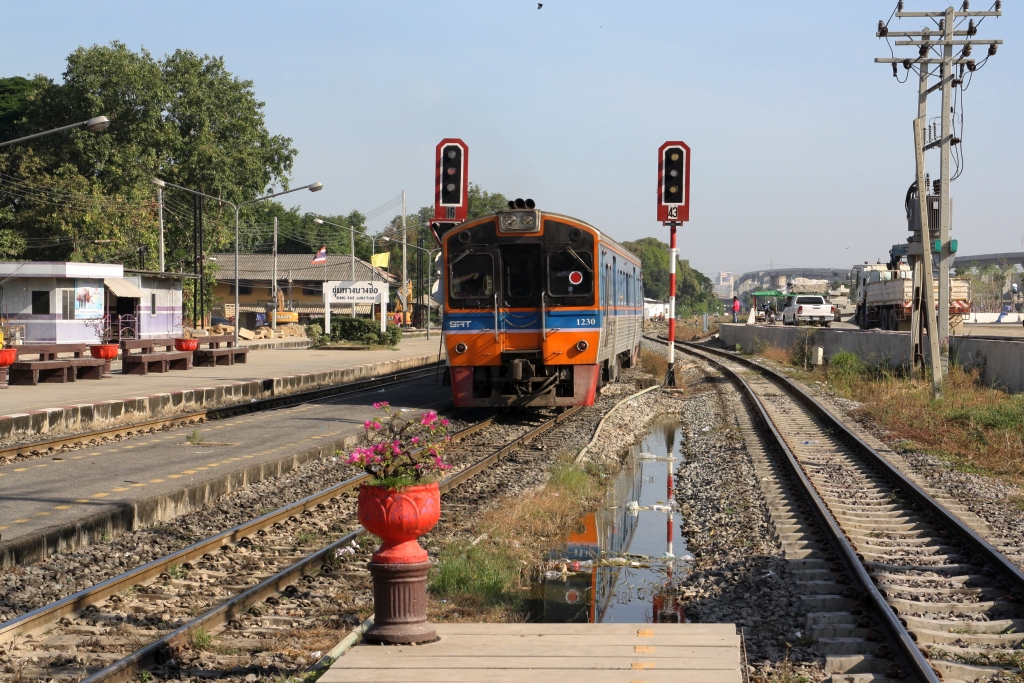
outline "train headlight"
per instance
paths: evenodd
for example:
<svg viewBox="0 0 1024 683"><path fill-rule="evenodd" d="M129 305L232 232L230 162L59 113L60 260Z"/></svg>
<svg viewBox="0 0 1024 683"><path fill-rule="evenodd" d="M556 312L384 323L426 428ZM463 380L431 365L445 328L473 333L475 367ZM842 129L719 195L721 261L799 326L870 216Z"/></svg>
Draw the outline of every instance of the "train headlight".
<svg viewBox="0 0 1024 683"><path fill-rule="evenodd" d="M507 230L514 230L518 225L519 220L517 215L513 213L506 213L502 218L503 228Z"/></svg>
<svg viewBox="0 0 1024 683"><path fill-rule="evenodd" d="M455 345L455 351L460 354L465 353L468 349L467 345L461 342Z"/></svg>
<svg viewBox="0 0 1024 683"><path fill-rule="evenodd" d="M587 351L589 344L584 340L580 340L576 345L576 349L581 352Z"/></svg>
<svg viewBox="0 0 1024 683"><path fill-rule="evenodd" d="M523 214L521 217L521 222L524 227L532 229L536 223L536 217L532 214Z"/></svg>

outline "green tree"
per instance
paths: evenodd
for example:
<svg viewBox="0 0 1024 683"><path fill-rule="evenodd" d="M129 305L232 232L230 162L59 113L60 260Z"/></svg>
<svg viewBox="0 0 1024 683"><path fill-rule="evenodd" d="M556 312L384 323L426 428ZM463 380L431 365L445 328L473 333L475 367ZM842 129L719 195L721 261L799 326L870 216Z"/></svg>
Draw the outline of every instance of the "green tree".
<svg viewBox="0 0 1024 683"><path fill-rule="evenodd" d="M478 184L470 183L468 194L467 220L508 209L508 200L502 193L489 193L481 188Z"/></svg>
<svg viewBox="0 0 1024 683"><path fill-rule="evenodd" d="M225 69L224 59L181 50L157 60L146 51L134 52L118 42L78 49L69 56L61 84L41 76L32 80L4 79L0 84L0 134L30 134L105 113L113 123L102 135L76 130L4 149L0 163L0 237L7 231L25 240L24 257L137 262L139 248L148 248L146 266L155 268L157 225L152 177L157 177L237 203L253 198L275 186L286 187L295 153L289 138L270 134L265 125L262 102L256 98L251 81L238 79ZM192 196L169 188L166 192L167 269L191 271L193 247ZM232 209L207 201L204 207L204 255L230 247L235 233ZM243 216L247 223L255 223L255 208ZM17 242L0 239L0 249Z"/></svg>
<svg viewBox="0 0 1024 683"><path fill-rule="evenodd" d="M667 300L669 296L669 272L670 256L669 245L651 236L634 241L623 242L623 245L641 259L644 279L644 296L661 301ZM684 315L707 312L717 313L723 309L721 303L714 294L712 281L700 272L691 267L688 260L677 260L676 275L676 304L677 314Z"/></svg>

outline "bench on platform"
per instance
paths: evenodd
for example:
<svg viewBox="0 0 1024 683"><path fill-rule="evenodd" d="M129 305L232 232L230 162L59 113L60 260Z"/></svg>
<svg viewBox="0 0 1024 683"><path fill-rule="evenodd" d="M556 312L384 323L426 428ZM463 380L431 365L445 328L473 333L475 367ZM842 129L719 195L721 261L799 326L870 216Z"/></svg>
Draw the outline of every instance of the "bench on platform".
<svg viewBox="0 0 1024 683"><path fill-rule="evenodd" d="M247 362L247 355L250 349L246 347L236 347L233 335L228 334L198 337L200 348L194 352L194 365L201 367L211 367L219 365L230 365Z"/></svg>
<svg viewBox="0 0 1024 683"><path fill-rule="evenodd" d="M164 373L173 370L190 370L193 366L193 351L174 351L174 338L158 339L122 340L120 345L122 350L122 374L131 374L146 375L151 372Z"/></svg>
<svg viewBox="0 0 1024 683"><path fill-rule="evenodd" d="M15 385L35 385L39 383L58 383L73 382L79 379L99 379L110 374L103 371L106 367L109 371L109 361L89 357L89 344L55 344L27 344L18 346L18 360L9 367L8 378L9 383ZM32 360L31 356L39 357Z"/></svg>

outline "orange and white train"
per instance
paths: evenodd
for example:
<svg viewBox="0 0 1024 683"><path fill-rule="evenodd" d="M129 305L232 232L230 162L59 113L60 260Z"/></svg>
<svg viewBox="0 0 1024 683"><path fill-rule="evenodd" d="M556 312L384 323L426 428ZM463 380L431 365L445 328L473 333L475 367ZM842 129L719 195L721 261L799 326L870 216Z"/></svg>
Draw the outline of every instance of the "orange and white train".
<svg viewBox="0 0 1024 683"><path fill-rule="evenodd" d="M600 383L617 380L620 369L635 364L643 329L643 283L639 258L583 220L536 209L532 200L516 200L504 211L467 221L445 231L441 237L443 273L443 325L455 407L592 405Z"/></svg>

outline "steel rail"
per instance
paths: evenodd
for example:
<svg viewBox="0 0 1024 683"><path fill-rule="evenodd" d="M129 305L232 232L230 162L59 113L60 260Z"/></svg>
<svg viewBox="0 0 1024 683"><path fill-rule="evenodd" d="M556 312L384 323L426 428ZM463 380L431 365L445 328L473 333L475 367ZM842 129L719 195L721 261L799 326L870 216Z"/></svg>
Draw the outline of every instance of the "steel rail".
<svg viewBox="0 0 1024 683"><path fill-rule="evenodd" d="M918 681L930 683L941 683L941 680L913 639L873 582L856 551L834 518L828 506L820 496L754 390L739 374L718 360L713 355L727 356L731 360L737 359L726 352L715 354L713 350L682 342L676 342L677 347L717 366L739 387L773 437L775 444L783 454L794 476L800 484L803 496L810 502L813 514L828 531L832 545L839 550L849 570L855 578L862 594L868 600L895 644L902 653ZM764 369L756 364L751 364L757 369Z"/></svg>
<svg viewBox="0 0 1024 683"><path fill-rule="evenodd" d="M174 564L183 564L213 552L226 545L235 544L257 532L290 517L312 509L358 486L369 479L369 475L361 474L328 488L169 554L59 600L26 613L0 625L0 643L9 642L26 633L37 632L58 622L62 617L79 611L133 585L141 583L158 576ZM491 416L452 435L452 441L459 441L491 425L498 416Z"/></svg>
<svg viewBox="0 0 1024 683"><path fill-rule="evenodd" d="M231 405L93 431L79 433L51 439L24 443L0 449L0 457L14 457L66 446L87 447L90 440L128 435L142 430L157 429L167 426L173 427L194 424L198 421L220 419L246 413L268 410L338 395L343 395L381 386L404 382L434 374L444 364L435 362L420 367L367 379L257 400L242 404Z"/></svg>
<svg viewBox="0 0 1024 683"><path fill-rule="evenodd" d="M308 568L367 532L363 527L359 527L340 539L298 561L294 564L183 625L153 642L83 679L80 683L130 683L140 670L151 664L166 660L166 652L188 644L194 629L202 628L208 632L228 624L235 615L243 613L252 604L284 590ZM574 406L482 458L472 465L440 481L441 492L446 493L466 482L512 451L546 432L580 410L583 406Z"/></svg>
<svg viewBox="0 0 1024 683"><path fill-rule="evenodd" d="M970 527L959 517L935 499L887 459L859 437L840 419L793 381L777 372L744 358L738 357L724 350L703 347L686 342L677 342L688 349L695 349L729 359L766 376L796 397L799 402L828 424L843 440L881 470L899 488L911 494L916 501L928 508L938 521L949 527L971 545L975 552L991 562L1009 578L1024 598L1024 571Z"/></svg>

